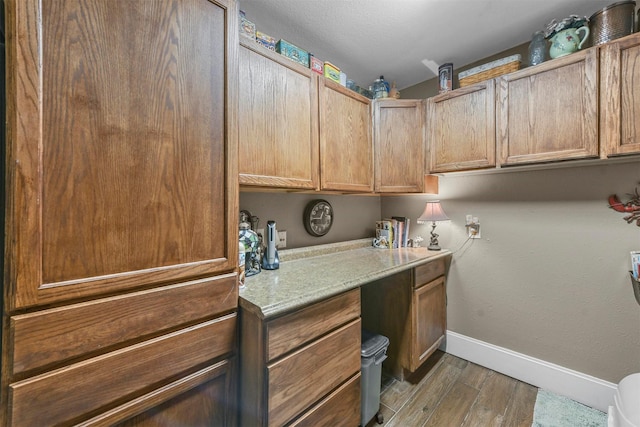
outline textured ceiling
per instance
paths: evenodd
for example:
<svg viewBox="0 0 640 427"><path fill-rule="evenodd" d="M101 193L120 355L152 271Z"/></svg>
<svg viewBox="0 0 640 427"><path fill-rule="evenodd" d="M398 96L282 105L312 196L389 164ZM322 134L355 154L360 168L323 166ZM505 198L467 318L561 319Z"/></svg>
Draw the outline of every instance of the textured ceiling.
<svg viewBox="0 0 640 427"><path fill-rule="evenodd" d="M559 20L572 14L589 17L615 1L609 0L239 0L240 9L245 11L247 19L255 23L257 29L277 39L282 38L314 54L321 60L331 62L340 68L360 86L367 87L381 74L389 81L396 81L399 90L434 77L433 69L442 63L451 62L458 68L529 41L533 32L543 29L554 18Z"/></svg>

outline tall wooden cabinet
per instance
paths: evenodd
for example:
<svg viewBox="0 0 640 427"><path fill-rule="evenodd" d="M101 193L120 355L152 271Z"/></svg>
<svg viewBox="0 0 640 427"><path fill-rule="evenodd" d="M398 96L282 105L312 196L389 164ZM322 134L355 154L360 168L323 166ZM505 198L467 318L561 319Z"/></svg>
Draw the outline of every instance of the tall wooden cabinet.
<svg viewBox="0 0 640 427"><path fill-rule="evenodd" d="M616 40L604 46L601 52L600 95L600 122L601 142L603 155L611 156L640 153L640 101L640 85L637 81L640 77L640 34L634 34L627 37Z"/></svg>
<svg viewBox="0 0 640 427"><path fill-rule="evenodd" d="M505 75L497 79L498 83L497 122L500 164L505 165L594 157L599 156L598 133L598 61L599 49L592 48L549 61L539 65Z"/></svg>
<svg viewBox="0 0 640 427"><path fill-rule="evenodd" d="M496 165L495 101L495 87L494 80L489 80L477 84L441 94L427 100L427 125L428 168L430 172L443 172L492 167Z"/></svg>
<svg viewBox="0 0 640 427"><path fill-rule="evenodd" d="M4 425L113 424L141 425L154 423L234 425L234 399L237 308L237 42L237 7L234 0L170 0L118 2L117 8L110 0L6 0L7 70L7 161L1 411Z"/></svg>
<svg viewBox="0 0 640 427"><path fill-rule="evenodd" d="M424 191L425 159L425 100L413 100L379 99L374 102L373 122L374 126L375 178L375 191L379 193L415 193Z"/></svg>

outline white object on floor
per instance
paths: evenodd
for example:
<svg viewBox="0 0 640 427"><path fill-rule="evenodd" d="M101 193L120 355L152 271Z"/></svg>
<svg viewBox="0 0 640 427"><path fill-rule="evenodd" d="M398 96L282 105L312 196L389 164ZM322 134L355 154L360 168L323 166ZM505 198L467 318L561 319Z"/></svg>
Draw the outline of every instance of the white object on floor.
<svg viewBox="0 0 640 427"><path fill-rule="evenodd" d="M627 376L621 380L614 395L614 405L609 407L608 416L608 423L609 427L640 427L640 373L636 373Z"/></svg>

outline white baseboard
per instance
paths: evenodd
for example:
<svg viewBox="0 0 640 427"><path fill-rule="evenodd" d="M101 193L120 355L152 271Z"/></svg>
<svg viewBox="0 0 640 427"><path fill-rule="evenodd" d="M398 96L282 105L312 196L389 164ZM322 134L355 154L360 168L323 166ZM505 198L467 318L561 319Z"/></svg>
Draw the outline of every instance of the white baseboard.
<svg viewBox="0 0 640 427"><path fill-rule="evenodd" d="M448 330L446 340L440 348L448 353L535 386L570 398L576 401L604 412L614 403L613 398L617 385L573 370L538 359L462 335Z"/></svg>

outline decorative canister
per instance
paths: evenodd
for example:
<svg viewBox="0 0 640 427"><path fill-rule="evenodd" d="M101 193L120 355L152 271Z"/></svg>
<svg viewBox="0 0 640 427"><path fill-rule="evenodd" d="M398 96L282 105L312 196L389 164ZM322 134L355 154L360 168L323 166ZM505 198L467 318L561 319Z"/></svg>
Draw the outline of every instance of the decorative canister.
<svg viewBox="0 0 640 427"><path fill-rule="evenodd" d="M375 99L388 98L388 92L383 80L381 79L376 79L373 85L374 100Z"/></svg>
<svg viewBox="0 0 640 427"><path fill-rule="evenodd" d="M544 36L544 31L538 31L533 33L531 41L528 48L529 56L529 65L532 66L537 65L543 62L547 59L547 42Z"/></svg>
<svg viewBox="0 0 640 427"><path fill-rule="evenodd" d="M261 247L260 240L256 232L251 229L249 222L241 222L239 226L239 242L244 245L245 251L245 275L248 277L261 272Z"/></svg>
<svg viewBox="0 0 640 427"><path fill-rule="evenodd" d="M245 286L245 248L244 244L240 241L239 242L239 288L244 290Z"/></svg>
<svg viewBox="0 0 640 427"><path fill-rule="evenodd" d="M439 67L439 93L446 92L452 90L453 74L453 63L445 63Z"/></svg>
<svg viewBox="0 0 640 427"><path fill-rule="evenodd" d="M338 67L327 61L325 61L324 64L324 76L337 83L340 83L340 70Z"/></svg>
<svg viewBox="0 0 640 427"><path fill-rule="evenodd" d="M589 19L590 35L590 42L587 46L596 46L621 37L631 34L634 30L635 12L636 2L632 0L630 1L622 1L614 3L593 14Z"/></svg>
<svg viewBox="0 0 640 427"><path fill-rule="evenodd" d="M321 75L325 74L324 73L324 63L320 60L310 53L309 56L309 61L311 70Z"/></svg>

